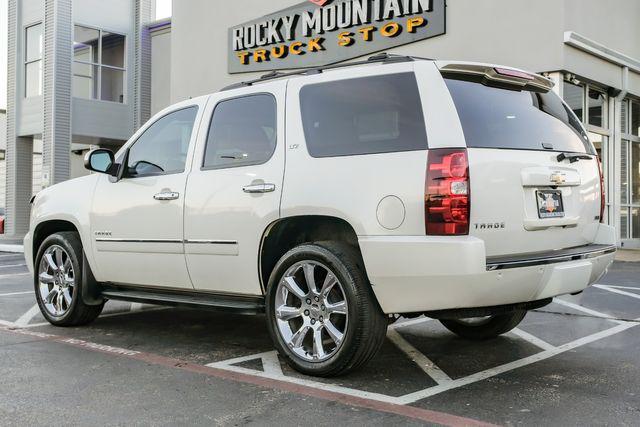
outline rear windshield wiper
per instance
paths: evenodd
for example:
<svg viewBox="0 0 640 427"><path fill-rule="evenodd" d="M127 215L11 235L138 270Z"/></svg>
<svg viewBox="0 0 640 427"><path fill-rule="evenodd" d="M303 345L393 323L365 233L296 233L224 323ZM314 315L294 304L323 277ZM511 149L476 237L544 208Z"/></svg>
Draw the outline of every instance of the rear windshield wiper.
<svg viewBox="0 0 640 427"><path fill-rule="evenodd" d="M578 162L580 160L591 160L592 158L591 156L583 154L569 153L560 153L557 157L558 162L561 162L567 159L572 163Z"/></svg>

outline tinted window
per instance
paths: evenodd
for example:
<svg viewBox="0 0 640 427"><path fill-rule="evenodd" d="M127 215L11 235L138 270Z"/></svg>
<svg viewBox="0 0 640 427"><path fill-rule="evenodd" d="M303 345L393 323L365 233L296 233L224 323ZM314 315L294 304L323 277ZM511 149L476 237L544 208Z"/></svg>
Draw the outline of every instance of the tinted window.
<svg viewBox="0 0 640 427"><path fill-rule="evenodd" d="M142 134L130 149L128 163L128 177L152 175L184 172L187 154L197 111L197 107L189 107L169 114L159 119Z"/></svg>
<svg viewBox="0 0 640 427"><path fill-rule="evenodd" d="M557 151L594 153L587 136L574 114L564 105L559 97L553 92L538 92L491 87L475 82L446 78L446 82L459 114L468 147L543 150L543 144Z"/></svg>
<svg viewBox="0 0 640 427"><path fill-rule="evenodd" d="M346 80L304 86L300 93L301 109L304 131L309 152L314 157L325 157L419 150L427 149L427 139L421 101L414 73L403 73Z"/></svg>
<svg viewBox="0 0 640 427"><path fill-rule="evenodd" d="M277 116L275 99L270 95L264 94L239 98L221 102L215 108L211 122L206 146L205 157L203 167L208 168L219 168L244 166L264 163L272 156L276 145L276 122Z"/></svg>

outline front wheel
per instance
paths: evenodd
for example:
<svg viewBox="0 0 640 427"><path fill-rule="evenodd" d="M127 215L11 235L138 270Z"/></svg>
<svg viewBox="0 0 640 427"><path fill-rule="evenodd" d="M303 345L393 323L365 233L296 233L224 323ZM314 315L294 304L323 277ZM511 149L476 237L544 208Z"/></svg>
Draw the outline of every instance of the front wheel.
<svg viewBox="0 0 640 427"><path fill-rule="evenodd" d="M37 302L41 312L48 322L57 326L77 326L89 323L96 319L102 311L104 303L96 306L91 306L83 303L81 286L82 274L82 245L78 234L73 232L60 232L47 237L39 248L35 262L35 271L34 284Z"/></svg>
<svg viewBox="0 0 640 427"><path fill-rule="evenodd" d="M363 269L358 253L348 245L336 242L323 242L314 244L307 244L296 247L283 256L274 269L270 279L266 297L266 308L269 332L278 351L294 369L308 375L329 377L343 374L362 366L375 355L383 343L386 335L387 321L374 296Z"/></svg>
<svg viewBox="0 0 640 427"><path fill-rule="evenodd" d="M466 339L480 341L495 338L510 331L519 325L526 315L527 310L519 310L509 313L500 315L463 319L443 319L439 321L449 330L459 336Z"/></svg>

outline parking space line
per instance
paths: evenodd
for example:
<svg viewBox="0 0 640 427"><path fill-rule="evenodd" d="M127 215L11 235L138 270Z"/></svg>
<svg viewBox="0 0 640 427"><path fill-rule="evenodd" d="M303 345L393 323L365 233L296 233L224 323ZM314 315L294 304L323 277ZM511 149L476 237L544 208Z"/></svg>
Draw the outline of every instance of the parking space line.
<svg viewBox="0 0 640 427"><path fill-rule="evenodd" d="M10 268L15 267L26 266L25 262L20 264L16 264L4 265L0 265L0 268Z"/></svg>
<svg viewBox="0 0 640 427"><path fill-rule="evenodd" d="M19 273L16 273L0 275L0 278L10 277L19 276L27 275L31 275L31 273L27 272L23 272Z"/></svg>
<svg viewBox="0 0 640 427"><path fill-rule="evenodd" d="M33 306L17 320L13 323L19 327L23 327L27 326L32 319L40 312L39 306L37 304Z"/></svg>
<svg viewBox="0 0 640 427"><path fill-rule="evenodd" d="M544 350L551 351L555 350L556 347L537 337L519 328L515 328L510 332L522 339Z"/></svg>
<svg viewBox="0 0 640 427"><path fill-rule="evenodd" d="M624 291L616 288L604 285L593 285L593 288L594 287L614 293L626 296L637 299L640 299L640 294L636 294L629 292Z"/></svg>
<svg viewBox="0 0 640 427"><path fill-rule="evenodd" d="M387 338L410 359L424 372L435 381L439 384L449 383L453 380L425 355L412 345L394 329L389 329L387 333Z"/></svg>
<svg viewBox="0 0 640 427"><path fill-rule="evenodd" d="M33 291L21 291L23 292L18 292L6 293L0 294L0 297L4 297L21 295L32 294L35 292Z"/></svg>
<svg viewBox="0 0 640 427"><path fill-rule="evenodd" d="M552 302L586 313L595 317L603 318L603 319L618 323L624 323L626 322L615 319L614 316L596 311L564 300L556 298Z"/></svg>
<svg viewBox="0 0 640 427"><path fill-rule="evenodd" d="M593 334L554 348L554 350L547 350L525 358L521 359L465 377L454 380L449 383L436 386L427 389L402 396L399 401L404 404L409 404L444 392L453 389L464 386L496 376L552 357L585 345L616 334L631 328L637 326L637 323L631 322L621 322L623 323L609 329Z"/></svg>
<svg viewBox="0 0 640 427"><path fill-rule="evenodd" d="M609 288L625 289L630 290L636 290L640 291L640 287L623 286L615 285L593 285L596 286L605 286Z"/></svg>
<svg viewBox="0 0 640 427"><path fill-rule="evenodd" d="M169 309L170 307L154 307L146 309L135 311L134 312L130 311L125 311L103 314L101 314L98 319L114 317L134 314L151 312ZM43 322L41 323L30 324L20 327L26 329L27 329L45 326L51 326L51 324L47 322Z"/></svg>
<svg viewBox="0 0 640 427"><path fill-rule="evenodd" d="M262 357L262 361L263 367L264 372L272 374L278 376L284 376L280 362L278 357L278 353L275 351L266 354Z"/></svg>

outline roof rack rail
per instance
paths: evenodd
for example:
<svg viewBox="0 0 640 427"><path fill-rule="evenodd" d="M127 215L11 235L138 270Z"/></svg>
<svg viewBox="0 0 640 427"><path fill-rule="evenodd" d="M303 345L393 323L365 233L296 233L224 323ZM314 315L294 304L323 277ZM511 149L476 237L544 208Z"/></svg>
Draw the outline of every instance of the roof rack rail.
<svg viewBox="0 0 640 427"><path fill-rule="evenodd" d="M226 91L251 86L255 84L282 78L300 75L308 75L319 74L327 70L342 68L353 66L364 65L374 63L383 63L410 62L417 60L428 59L410 56L391 54L385 52L369 57L367 60L343 63L317 67L308 68L289 72L283 72L273 71L260 77L255 79L233 84L222 88L221 91Z"/></svg>

